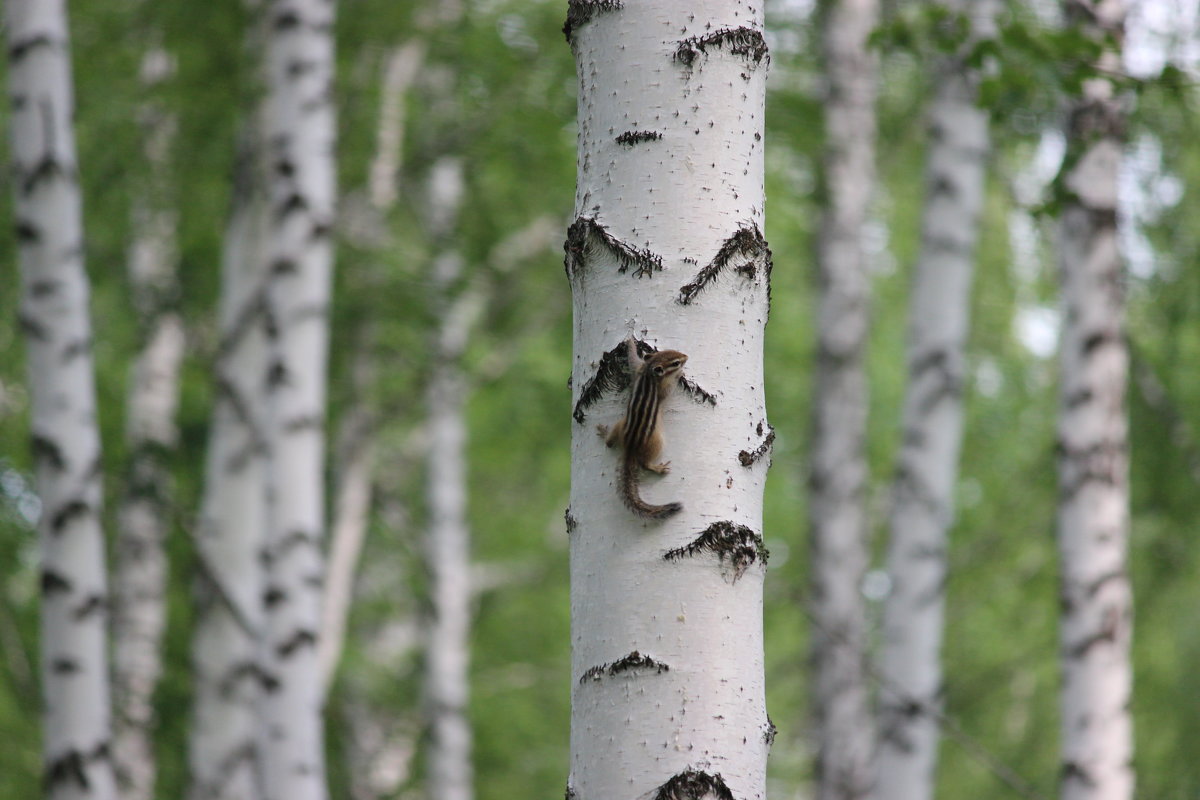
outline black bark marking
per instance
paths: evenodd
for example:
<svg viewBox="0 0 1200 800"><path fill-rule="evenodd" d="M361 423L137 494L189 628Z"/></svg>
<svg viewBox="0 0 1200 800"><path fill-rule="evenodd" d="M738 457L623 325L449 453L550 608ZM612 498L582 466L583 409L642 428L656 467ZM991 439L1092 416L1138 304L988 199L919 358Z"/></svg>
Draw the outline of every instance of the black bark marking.
<svg viewBox="0 0 1200 800"><path fill-rule="evenodd" d="M763 734L763 741L768 747L773 746L778 730L776 726L768 715Z"/></svg>
<svg viewBox="0 0 1200 800"><path fill-rule="evenodd" d="M727 268L736 256L745 256L751 260L747 263L735 269L753 281L757 274L758 264L763 264L767 273L768 293L770 289L770 276L772 268L772 256L770 248L756 224L745 227L741 227L723 243L714 258L695 277L691 282L681 287L677 301L684 306L690 304L703 289L716 280L721 271Z"/></svg>
<svg viewBox="0 0 1200 800"><path fill-rule="evenodd" d="M635 650L614 662L594 666L585 671L579 680L580 686L589 681L598 681L605 676L614 676L633 670L652 670L656 675L670 670L669 665L654 659Z"/></svg>
<svg viewBox="0 0 1200 800"><path fill-rule="evenodd" d="M277 359L272 362L268 369L267 376L267 386L269 390L274 390L287 385L290 383L289 372L286 366L282 361Z"/></svg>
<svg viewBox="0 0 1200 800"><path fill-rule="evenodd" d="M39 466L43 463L56 470L63 470L67 467L66 459L62 451L53 439L36 433L31 436L31 448L34 461Z"/></svg>
<svg viewBox="0 0 1200 800"><path fill-rule="evenodd" d="M45 342L50 338L47 330L36 318L31 315L23 313L18 313L18 326L27 339Z"/></svg>
<svg viewBox="0 0 1200 800"><path fill-rule="evenodd" d="M737 582L756 561L766 564L770 554L763 543L762 538L753 532L749 527L728 521L720 521L709 526L691 543L685 546L667 551L663 556L664 560L673 561L707 552L715 553L722 564L727 558L734 570L733 582Z"/></svg>
<svg viewBox="0 0 1200 800"><path fill-rule="evenodd" d="M743 26L736 28L724 28L702 36L690 37L679 42L673 58L690 67L701 53L708 54L708 48L726 48L731 54L746 57L758 65L765 59L769 60L768 48L762 32Z"/></svg>
<svg viewBox="0 0 1200 800"><path fill-rule="evenodd" d="M578 796L573 787L568 783L565 789L564 796L564 800L577 800Z"/></svg>
<svg viewBox="0 0 1200 800"><path fill-rule="evenodd" d="M1062 772L1062 783L1066 783L1073 780L1078 780L1088 787L1093 789L1096 785L1096 781L1089 771L1082 765L1073 761L1067 761L1063 763Z"/></svg>
<svg viewBox="0 0 1200 800"><path fill-rule="evenodd" d="M42 47L53 48L61 46L59 41L47 34L37 34L12 43L8 51L10 62L16 62L24 58L31 52Z"/></svg>
<svg viewBox="0 0 1200 800"><path fill-rule="evenodd" d="M286 600L287 594L282 588L273 586L268 588L264 591L263 598L264 606L269 609L277 606Z"/></svg>
<svg viewBox="0 0 1200 800"><path fill-rule="evenodd" d="M306 629L297 630L290 638L276 646L276 654L281 658L288 658L294 653L302 647L315 647L317 640L317 636L314 631Z"/></svg>
<svg viewBox="0 0 1200 800"><path fill-rule="evenodd" d="M1086 357L1090 356L1099 348L1107 344L1120 344L1122 340L1120 336L1110 331L1095 331L1084 338L1081 344L1081 353Z"/></svg>
<svg viewBox="0 0 1200 800"><path fill-rule="evenodd" d="M567 507L564 512L564 519L567 533L570 534L576 530L578 523L575 517L572 515L570 507Z"/></svg>
<svg viewBox="0 0 1200 800"><path fill-rule="evenodd" d="M273 22L273 26L276 31L282 31L300 27L303 21L300 15L296 11L288 10L276 16Z"/></svg>
<svg viewBox="0 0 1200 800"><path fill-rule="evenodd" d="M36 244L41 241L41 230L34 222L22 219L18 219L15 226L17 242L21 245L31 245ZM33 294L37 295L36 290Z"/></svg>
<svg viewBox="0 0 1200 800"><path fill-rule="evenodd" d="M569 0L567 17L562 30L569 45L573 43L573 34L575 30L590 21L596 14L615 11L623 7L623 3L618 0Z"/></svg>
<svg viewBox="0 0 1200 800"><path fill-rule="evenodd" d="M58 592L70 592L74 586L69 579L61 573L48 569L44 569L41 574L41 591L44 596L48 596Z"/></svg>
<svg viewBox="0 0 1200 800"><path fill-rule="evenodd" d="M94 512L91 505L83 499L76 498L68 501L59 508L52 516L50 520L50 528L53 533L59 533L73 520L78 517L84 517Z"/></svg>
<svg viewBox="0 0 1200 800"><path fill-rule="evenodd" d="M307 211L309 207L307 199L301 194L297 192L293 192L284 199L276 212L277 221L281 221L287 218L290 214L294 213Z"/></svg>
<svg viewBox="0 0 1200 800"><path fill-rule="evenodd" d="M64 348L61 355L61 359L63 363L68 363L77 358L88 355L91 350L91 338L81 338L68 343Z"/></svg>
<svg viewBox="0 0 1200 800"><path fill-rule="evenodd" d="M767 431L765 437L758 447L751 451L743 450L739 452L738 456L740 464L745 467L751 466L766 455L771 448L776 436L775 430L772 425L766 424ZM759 435L762 435L763 429L761 422L757 429Z"/></svg>
<svg viewBox="0 0 1200 800"><path fill-rule="evenodd" d="M674 776L659 787L651 800L705 800L710 797L720 800L734 800L734 796L719 773L713 774L693 769L689 769Z"/></svg>
<svg viewBox="0 0 1200 800"><path fill-rule="evenodd" d="M286 422L284 426L284 430L289 433L293 433L314 430L319 431L323 429L324 425L323 418L316 415L304 415L292 419Z"/></svg>
<svg viewBox="0 0 1200 800"><path fill-rule="evenodd" d="M85 756L80 750L72 749L46 764L44 778L44 784L47 791L61 784L68 783L73 783L86 792L91 787L86 775Z"/></svg>
<svg viewBox="0 0 1200 800"><path fill-rule="evenodd" d="M1084 447L1072 449L1060 440L1056 446L1059 461L1060 487L1065 499L1071 498L1086 485L1093 482L1112 486L1122 485L1127 461L1126 452L1126 443L1122 441L1101 441Z"/></svg>
<svg viewBox="0 0 1200 800"><path fill-rule="evenodd" d="M62 282L54 279L41 279L30 284L30 293L34 299L44 299L56 294L62 286Z"/></svg>
<svg viewBox="0 0 1200 800"><path fill-rule="evenodd" d="M663 133L656 131L634 131L630 130L623 133L615 138L616 143L631 146L643 142L659 140L663 138Z"/></svg>
<svg viewBox="0 0 1200 800"><path fill-rule="evenodd" d="M678 378L678 385L682 391L698 403L716 406L716 397L682 375Z"/></svg>
<svg viewBox="0 0 1200 800"><path fill-rule="evenodd" d="M88 617L98 613L102 614L106 612L108 604L107 598L102 594L93 594L88 597L79 607L74 610L73 616L75 620L80 621L84 620Z"/></svg>
<svg viewBox="0 0 1200 800"><path fill-rule="evenodd" d="M56 657L51 662L51 671L56 674L63 675L75 674L82 671L78 660L70 657Z"/></svg>
<svg viewBox="0 0 1200 800"><path fill-rule="evenodd" d="M621 392L628 388L632 381L632 371L628 363L626 343L623 341L602 355L595 374L585 382L573 411L573 418L581 425L585 420L585 410L596 403L608 392ZM644 358L657 350L642 340L636 340L637 352Z"/></svg>
<svg viewBox="0 0 1200 800"><path fill-rule="evenodd" d="M581 216L569 227L564 245L564 265L568 279L573 278L584 268L587 257L591 255L593 242L597 242L618 260L618 272L624 273L632 266L636 266L633 275L639 277L648 276L663 269L662 257L645 248L640 249L623 242L608 232L605 227L592 218Z"/></svg>

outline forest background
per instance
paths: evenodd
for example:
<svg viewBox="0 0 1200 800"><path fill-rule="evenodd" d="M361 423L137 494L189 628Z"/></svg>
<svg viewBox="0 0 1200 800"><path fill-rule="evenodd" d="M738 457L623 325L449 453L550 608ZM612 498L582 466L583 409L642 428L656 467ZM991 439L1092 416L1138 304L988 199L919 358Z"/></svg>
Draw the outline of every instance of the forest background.
<svg viewBox="0 0 1200 800"><path fill-rule="evenodd" d="M466 188L456 236L479 317L464 354L469 432L469 519L477 590L471 641L471 705L477 792L482 800L559 796L566 768L569 698L566 501L568 489L570 294L561 266L561 238L571 214L575 157L575 75L559 2L473 1L454 25L418 27L421 3L343 0L337 22L339 218L329 420L331 434L363 402L376 420L375 500L342 662L326 707L331 795L349 798L371 746L390 755L370 762L385 796L419 796L422 774L419 621L425 606L419 540L426 519L421 431L437 316L431 265L440 242L424 214L430 163L449 153L463 159ZM946 741L938 782L942 797L1017 797L992 769L1005 764L1048 797L1057 781L1057 571L1054 538L1057 299L1049 191L1063 153L1061 97L1074 78L1078 42L1054 34L1057 4L1012 2L1006 7L983 103L993 113L993 153L971 310L967 417L951 549L945 661L947 711L962 735ZM212 403L221 249L231 197L239 123L253 99L255 56L244 48L247 13L239 1L115 3L80 0L69 7L107 508L116 509L129 454L123 450L128 369L139 339L126 270L133 190L145 169L136 110L148 99L140 73L147 35L158 35L176 62L175 75L150 90L177 117L169 193L178 210L180 308L187 332L174 478L166 671L156 696L160 797L181 797L186 783L195 526ZM1200 356L1200 200L1200 150L1196 138L1197 10L1185 0L1132 3L1126 57L1133 114L1122 175L1121 226L1128 271L1132 469L1131 571L1136 605L1134 717L1139 798L1194 798L1200 790L1200 704L1197 556L1191 537L1200 507L1200 379L1192 367ZM807 2L768 2L767 230L776 263L766 357L768 406L778 432L767 492L764 534L771 556L766 592L768 707L779 730L769 765L772 797L794 797L812 780L806 673L807 636L804 492L812 363L812 239L820 204L821 90L815 9ZM924 4L888 3L876 44L883 60L877 158L881 182L865 235L872 269L870 500L877 564L899 431L908 276L918 243L929 62L939 49L938 18ZM0 250L10 266L0 286L0 348L0 743L0 798L27 798L42 774L36 656L38 572L25 368L18 326L13 208L0 203ZM424 63L406 96L398 202L385 214L367 202L388 54L416 38L425 42ZM874 571L863 586L876 618L885 581ZM367 707L388 721L374 742L362 720ZM361 355L376 365L362 377Z"/></svg>

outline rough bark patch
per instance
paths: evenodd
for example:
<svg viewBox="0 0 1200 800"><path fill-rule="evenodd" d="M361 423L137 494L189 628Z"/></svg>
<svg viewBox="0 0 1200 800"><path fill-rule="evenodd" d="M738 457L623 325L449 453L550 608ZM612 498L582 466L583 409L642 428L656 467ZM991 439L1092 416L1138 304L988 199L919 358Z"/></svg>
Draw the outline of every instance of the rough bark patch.
<svg viewBox="0 0 1200 800"><path fill-rule="evenodd" d="M678 385L682 391L698 403L716 406L716 397L685 377L680 375L678 379Z"/></svg>
<svg viewBox="0 0 1200 800"><path fill-rule="evenodd" d="M768 715L766 723L763 728L763 741L769 747L773 745L777 734L777 727Z"/></svg>
<svg viewBox="0 0 1200 800"><path fill-rule="evenodd" d="M736 267L736 271L752 280L756 277L760 264L766 271L769 292L772 257L771 251L763 235L756 225L741 227L731 236L725 240L712 260L687 284L680 288L677 302L683 305L689 305L700 292L713 282L735 257L742 256L750 259L746 264Z"/></svg>
<svg viewBox="0 0 1200 800"><path fill-rule="evenodd" d="M632 670L653 670L657 675L670 670L669 665L654 659L637 651L633 651L626 656L614 662L591 667L583 673L579 681L580 686L589 681L598 681L605 676L613 676Z"/></svg>
<svg viewBox="0 0 1200 800"><path fill-rule="evenodd" d="M776 436L775 428L767 423L766 428L767 432L763 440L758 447L751 451L743 450L739 452L738 456L740 464L745 467L749 467L765 456L772 446ZM760 423L757 427L757 431L758 435L763 436L764 423Z"/></svg>
<svg viewBox="0 0 1200 800"><path fill-rule="evenodd" d="M617 259L619 265L618 272L625 273L631 266L635 266L634 277L648 276L663 269L662 258L648 249L635 247L620 240L608 232L605 227L592 218L581 216L568 229L567 236L564 246L564 265L568 278L572 278L583 269L585 260L591 253L592 243L597 242Z"/></svg>
<svg viewBox="0 0 1200 800"><path fill-rule="evenodd" d="M564 512L564 517L567 534L573 533L578 524L576 519L572 514L569 506Z"/></svg>
<svg viewBox="0 0 1200 800"><path fill-rule="evenodd" d="M680 41L674 54L674 59L690 67L702 52L707 54L709 48L725 48L732 54L746 57L758 65L766 57L769 61L768 47L761 32L747 27L742 26L737 28L725 28L700 36L689 37Z"/></svg>
<svg viewBox="0 0 1200 800"><path fill-rule="evenodd" d="M706 551L715 554L722 563L728 559L734 571L733 578L734 582L744 575L747 569L757 561L761 561L765 565L769 557L769 553L759 536L746 526L727 521L721 521L712 524L691 543L685 546L667 551L662 558L668 561L675 561L685 557L690 557Z"/></svg>
<svg viewBox="0 0 1200 800"><path fill-rule="evenodd" d="M573 411L573 418L581 425L585 420L585 410L597 402L607 391L619 392L628 388L632 381L632 373L628 361L626 343L623 341L602 355L596 372L584 385ZM644 341L636 340L637 352L644 358L658 350Z"/></svg>
<svg viewBox="0 0 1200 800"><path fill-rule="evenodd" d="M653 796L653 800L705 800L711 797L720 800L734 800L734 796L719 773L712 774L698 770L690 769L676 775L660 786Z"/></svg>
<svg viewBox="0 0 1200 800"><path fill-rule="evenodd" d="M569 45L573 43L573 34L575 30L592 19L596 14L614 11L623 7L623 3L616 0L569 0L567 17L562 30Z"/></svg>
<svg viewBox="0 0 1200 800"><path fill-rule="evenodd" d="M659 140L663 138L663 133L656 131L634 131L630 130L621 134L615 138L616 143L631 146L642 142Z"/></svg>

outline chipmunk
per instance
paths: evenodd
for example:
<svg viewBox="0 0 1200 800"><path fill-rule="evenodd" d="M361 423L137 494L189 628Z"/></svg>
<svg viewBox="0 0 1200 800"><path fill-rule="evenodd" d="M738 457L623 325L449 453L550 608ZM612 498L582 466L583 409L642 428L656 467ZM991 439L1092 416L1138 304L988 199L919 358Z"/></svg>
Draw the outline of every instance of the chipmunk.
<svg viewBox="0 0 1200 800"><path fill-rule="evenodd" d="M624 450L620 479L621 493L626 506L638 516L653 519L664 519L680 511L683 505L679 501L656 506L648 504L639 497L639 469L643 468L661 474L668 474L670 462L654 463L663 447L662 422L662 402L675 384L688 356L675 350L663 350L643 359L638 352L636 340L632 336L627 340L628 358L634 376L625 416L610 429L599 424L597 430L610 448L620 442Z"/></svg>

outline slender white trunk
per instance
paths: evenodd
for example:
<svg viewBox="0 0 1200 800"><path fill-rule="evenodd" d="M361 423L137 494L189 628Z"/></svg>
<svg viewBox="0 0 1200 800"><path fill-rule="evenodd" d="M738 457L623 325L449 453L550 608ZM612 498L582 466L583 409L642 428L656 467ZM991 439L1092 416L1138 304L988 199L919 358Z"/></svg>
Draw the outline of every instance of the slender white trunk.
<svg viewBox="0 0 1200 800"><path fill-rule="evenodd" d="M888 571L893 585L885 605L881 660L880 729L876 800L929 800L934 794L939 735L937 718L942 702L941 652L948 529L954 517L954 492L962 433L965 362L971 282L982 207L989 141L987 112L977 106L977 79L959 57L946 57L936 69L934 96L930 109L921 246L910 291L907 355L908 377L902 424L903 438L898 460L889 525ZM942 0L948 11L973 14L973 33L984 34L992 27L993 3L988 0Z"/></svg>
<svg viewBox="0 0 1200 800"><path fill-rule="evenodd" d="M1129 511L1127 423L1124 398L1129 357L1123 328L1124 276L1117 235L1117 178L1126 121L1125 103L1108 77L1085 80L1082 93L1070 110L1067 128L1068 153L1062 181L1066 196L1061 213L1059 239L1063 316L1058 455L1059 487L1058 531L1061 577L1062 751L1061 796L1066 800L1128 800L1133 796L1132 729L1130 713L1132 601L1127 566ZM1067 4L1068 17L1089 36L1110 43L1098 65L1102 73L1120 72L1121 56L1110 44L1121 42L1125 11L1123 0L1081 1Z"/></svg>
<svg viewBox="0 0 1200 800"><path fill-rule="evenodd" d="M427 391L428 427L427 502L429 521L424 543L426 571L429 583L429 618L426 633L425 699L429 727L427 794L435 800L469 800L473 797L472 736L467 714L469 691L469 644L471 587L466 475L466 381L460 364L472 324L460 301L450 293L462 274L462 257L448 242L455 232L464 189L463 164L456 158L443 158L434 164L431 174L429 214L434 235L446 248L434 259L432 281L439 324L432 350L432 373Z"/></svg>
<svg viewBox="0 0 1200 800"><path fill-rule="evenodd" d="M318 661L323 695L328 696L344 648L346 625L352 603L358 564L369 526L374 462L374 422L362 396L367 392L374 359L361 351L356 358L356 393L358 398L346 414L339 436L330 550L321 627L318 639Z"/></svg>
<svg viewBox="0 0 1200 800"><path fill-rule="evenodd" d="M323 566L324 498L324 433L334 197L333 0L271 0L266 7L267 58L265 130L269 171L266 304L269 360L261 379L268 393L268 530L262 560L266 572L264 633L261 652L264 675L261 742L264 791L268 800L321 800L326 796L322 712L324 698L316 646L320 624Z"/></svg>
<svg viewBox="0 0 1200 800"><path fill-rule="evenodd" d="M767 66L762 2L725 0L607 3L571 0L565 32L577 59L579 128L576 215L564 247L574 306L572 484L567 523L571 539L572 671L571 771L566 796L580 799L709 797L763 800L766 760L773 730L765 711L761 597L767 555L762 546L762 501L770 441L763 394L762 344L768 305L770 254L763 235L763 115ZM620 454L597 435L596 423L611 425L623 417L629 382L626 340L635 337L641 354L674 348L688 355L684 378L663 403L661 460L671 463L668 475L641 474L641 495L647 503L682 502L682 511L662 520L645 520L629 511L620 495Z"/></svg>
<svg viewBox="0 0 1200 800"><path fill-rule="evenodd" d="M174 306L178 298L175 231L178 218L170 201L169 153L174 135L175 120L160 104L149 102L142 105L143 153L148 173L139 194L134 198L133 239L129 261L130 281L143 340L133 366L127 413L126 438L131 452L128 485L118 513L119 524L114 569L115 598L113 626L114 761L122 796L127 800L153 800L156 767L153 743L155 718L152 701L162 670L162 639L165 628L167 565L165 542L170 525L171 476L167 458L177 442L175 416L179 394L179 371L185 344L182 319ZM142 60L142 86L152 92L173 74L172 58L159 44L150 46Z"/></svg>
<svg viewBox="0 0 1200 800"><path fill-rule="evenodd" d="M215 368L215 396L198 530L195 545L201 571L192 651L194 682L193 717L189 740L190 800L258 800L262 795L258 776L257 707L261 687L258 648L263 626L261 553L266 520L265 447L265 408L261 380L267 359L263 293L266 278L264 245L266 219L260 130L257 115L247 123L223 253L218 350Z"/></svg>
<svg viewBox="0 0 1200 800"><path fill-rule="evenodd" d="M100 439L97 427L89 309L89 286L84 268L81 202L73 129L73 90L65 4L60 0L9 0L5 7L11 111L11 168L21 280L19 323L25 335L32 404L32 436L38 492L43 507L38 525L41 548L41 672L43 693L44 793L53 800L112 800L117 796L111 757L106 623L108 602L101 511Z"/></svg>
<svg viewBox="0 0 1200 800"><path fill-rule="evenodd" d="M392 50L385 61L381 90L381 99L376 141L376 152L369 171L369 196L374 207L386 210L393 208L399 196L399 173L403 149L408 91L416 79L424 62L426 47L424 39L414 39Z"/></svg>
<svg viewBox="0 0 1200 800"><path fill-rule="evenodd" d="M867 41L878 17L878 0L833 0L827 8L823 36L826 77L824 183L827 197L817 247L818 289L817 358L814 392L809 505L812 590L813 644L817 800L857 800L871 793L873 733L865 673L867 654L866 610L860 588L867 564L865 496L868 470L864 451L868 400L864 360L868 334L870 281L861 239L874 189L874 151L877 60Z"/></svg>

